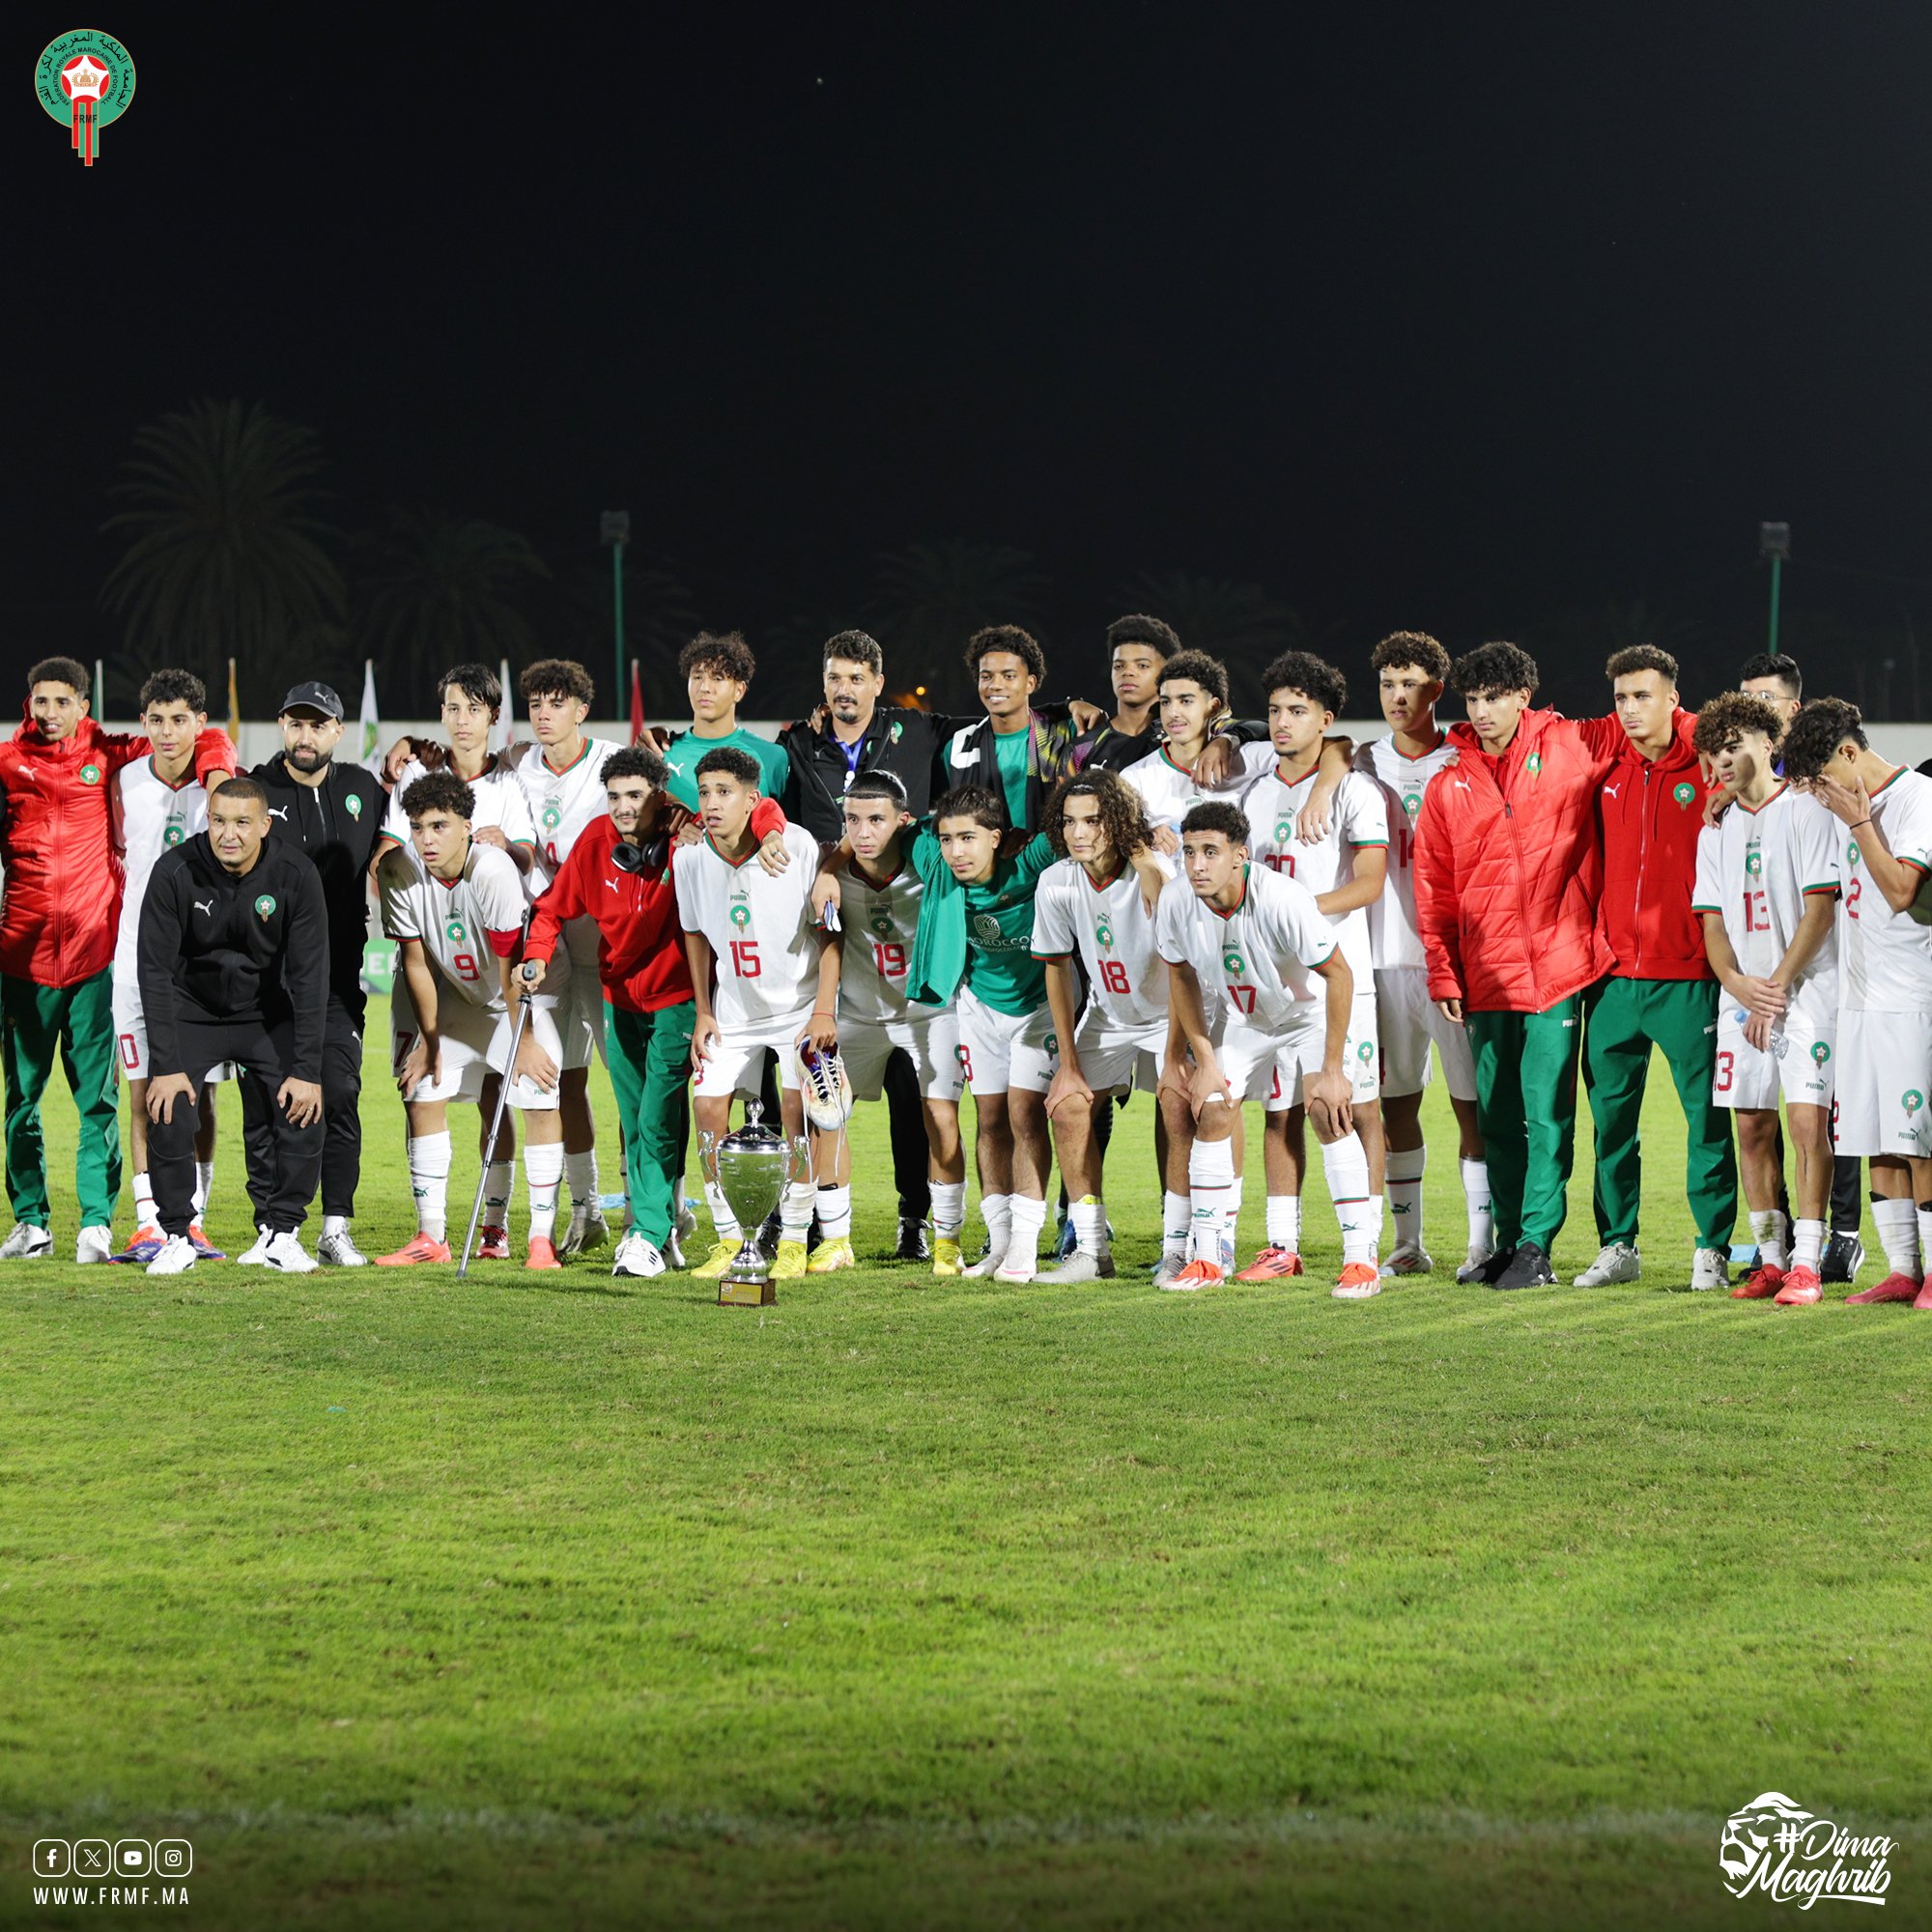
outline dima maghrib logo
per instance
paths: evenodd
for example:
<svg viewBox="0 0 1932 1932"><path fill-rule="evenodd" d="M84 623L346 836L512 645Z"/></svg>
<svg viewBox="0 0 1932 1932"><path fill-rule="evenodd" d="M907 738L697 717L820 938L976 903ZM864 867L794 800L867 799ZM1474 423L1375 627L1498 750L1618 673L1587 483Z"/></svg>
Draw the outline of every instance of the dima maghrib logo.
<svg viewBox="0 0 1932 1932"><path fill-rule="evenodd" d="M1727 1820L1720 1842L1719 1859L1725 1890L1742 1899L1755 1892L1807 1910L1821 1899L1884 1905L1890 1881L1887 1861L1896 1844L1887 1836L1856 1837L1830 1820L1808 1812L1779 1792L1766 1792Z"/></svg>

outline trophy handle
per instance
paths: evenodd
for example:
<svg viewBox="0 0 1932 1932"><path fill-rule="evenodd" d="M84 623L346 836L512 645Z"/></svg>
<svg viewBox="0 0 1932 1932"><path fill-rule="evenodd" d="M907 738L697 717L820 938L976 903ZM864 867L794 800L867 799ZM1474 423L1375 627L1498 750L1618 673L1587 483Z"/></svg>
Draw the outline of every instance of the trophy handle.
<svg viewBox="0 0 1932 1932"><path fill-rule="evenodd" d="M719 1185L718 1153L718 1135L700 1129L698 1136L700 1175L715 1187Z"/></svg>
<svg viewBox="0 0 1932 1932"><path fill-rule="evenodd" d="M786 1179L788 1183L794 1183L810 1178L812 1165L811 1152L809 1139L802 1135L788 1143L788 1158Z"/></svg>

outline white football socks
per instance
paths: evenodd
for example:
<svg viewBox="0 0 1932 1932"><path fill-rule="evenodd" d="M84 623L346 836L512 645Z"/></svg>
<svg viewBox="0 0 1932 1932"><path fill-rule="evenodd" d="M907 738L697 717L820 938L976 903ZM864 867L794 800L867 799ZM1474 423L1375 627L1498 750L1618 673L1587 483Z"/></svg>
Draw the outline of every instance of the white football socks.
<svg viewBox="0 0 1932 1932"><path fill-rule="evenodd" d="M982 1194L980 1205L981 1216L987 1231L987 1251L997 1264L1006 1255L1011 1233L1010 1194Z"/></svg>
<svg viewBox="0 0 1932 1932"><path fill-rule="evenodd" d="M1792 1268L1809 1268L1815 1273L1821 1269L1823 1246L1826 1236L1826 1225L1823 1219L1811 1220L1800 1219L1795 1224L1791 1263Z"/></svg>
<svg viewBox="0 0 1932 1932"><path fill-rule="evenodd" d="M1266 1246L1292 1254L1299 1253L1301 1234L1301 1204L1299 1195L1277 1195L1269 1193L1264 1202Z"/></svg>
<svg viewBox="0 0 1932 1932"><path fill-rule="evenodd" d="M808 1238L818 1189L810 1180L786 1182L780 1206L781 1217L781 1237L782 1241L805 1243Z"/></svg>
<svg viewBox="0 0 1932 1932"><path fill-rule="evenodd" d="M1212 1142L1197 1139L1189 1151L1190 1211L1190 1236L1192 1260L1221 1266L1223 1231L1233 1225L1230 1215L1235 1189L1232 1137Z"/></svg>
<svg viewBox="0 0 1932 1932"><path fill-rule="evenodd" d="M1163 1191L1163 1228L1162 1248L1163 1258L1183 1259L1187 1257L1191 1215L1191 1202L1189 1194Z"/></svg>
<svg viewBox="0 0 1932 1932"><path fill-rule="evenodd" d="M580 1208L595 1208L598 1189L598 1180L595 1151L591 1150L581 1152L568 1152L563 1155L562 1171L570 1189L573 1211Z"/></svg>
<svg viewBox="0 0 1932 1932"><path fill-rule="evenodd" d="M1494 1246L1492 1205L1487 1161L1463 1158L1460 1163L1468 1223L1468 1241L1472 1249L1492 1251Z"/></svg>
<svg viewBox="0 0 1932 1932"><path fill-rule="evenodd" d="M408 1162L419 1231L438 1242L446 1238L447 1183L451 1163L451 1136L446 1129L439 1133L409 1137L407 1145Z"/></svg>
<svg viewBox="0 0 1932 1932"><path fill-rule="evenodd" d="M560 1143L526 1145L523 1154L529 1207L529 1238L551 1239L554 1236L558 1193L566 1158Z"/></svg>
<svg viewBox="0 0 1932 1932"><path fill-rule="evenodd" d="M1888 1262L1889 1271L1913 1278L1920 1278L1919 1236L1917 1206L1910 1199L1898 1200L1875 1198L1872 1203L1872 1213Z"/></svg>
<svg viewBox="0 0 1932 1932"><path fill-rule="evenodd" d="M1343 1236L1343 1264L1377 1262L1380 1225L1380 1196L1371 1197L1367 1154L1357 1134L1351 1131L1338 1140L1321 1146L1324 1176Z"/></svg>
<svg viewBox="0 0 1932 1932"><path fill-rule="evenodd" d="M131 1180L137 1230L158 1227L158 1212L152 1190L150 1174L144 1171L133 1176Z"/></svg>
<svg viewBox="0 0 1932 1932"><path fill-rule="evenodd" d="M822 1236L827 1240L850 1238L852 1223L851 1189L848 1185L820 1185L816 1190L816 1211Z"/></svg>
<svg viewBox="0 0 1932 1932"><path fill-rule="evenodd" d="M1090 1195L1069 1204L1068 1215L1075 1232L1079 1251L1097 1260L1108 1252L1105 1208L1100 1198Z"/></svg>
<svg viewBox="0 0 1932 1932"><path fill-rule="evenodd" d="M1011 1267L1024 1264L1037 1264L1039 1238L1045 1223L1047 1208L1045 1201L1015 1193L1009 1197L1009 1233L1002 1265Z"/></svg>
<svg viewBox="0 0 1932 1932"><path fill-rule="evenodd" d="M743 1239L743 1231L727 1204L722 1189L716 1181L706 1179L703 1184L704 1194L717 1238L722 1242L740 1244Z"/></svg>
<svg viewBox="0 0 1932 1932"><path fill-rule="evenodd" d="M213 1163L197 1160L195 1164L196 1181L193 1202L194 1216L198 1223L205 1217L208 1203L211 1197L213 1174Z"/></svg>
<svg viewBox="0 0 1932 1932"><path fill-rule="evenodd" d="M962 1232L964 1218L965 1183L931 1181L929 1187L933 1226L936 1236L957 1241Z"/></svg>
<svg viewBox="0 0 1932 1932"><path fill-rule="evenodd" d="M1750 1211L1749 1221L1761 1264L1768 1264L1782 1270L1786 1265L1786 1217L1780 1210Z"/></svg>
<svg viewBox="0 0 1932 1932"><path fill-rule="evenodd" d="M1396 1244L1423 1247L1424 1183L1427 1156L1426 1147L1410 1150L1389 1151L1386 1155L1386 1195Z"/></svg>
<svg viewBox="0 0 1932 1932"><path fill-rule="evenodd" d="M481 1226L507 1231L514 1172L511 1162L492 1161L487 1165L484 1181Z"/></svg>

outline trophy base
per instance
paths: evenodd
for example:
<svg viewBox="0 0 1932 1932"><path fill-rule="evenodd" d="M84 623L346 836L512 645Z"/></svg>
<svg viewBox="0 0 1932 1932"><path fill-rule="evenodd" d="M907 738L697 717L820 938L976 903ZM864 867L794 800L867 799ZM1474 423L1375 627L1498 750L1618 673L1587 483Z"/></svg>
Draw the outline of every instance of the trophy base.
<svg viewBox="0 0 1932 1932"><path fill-rule="evenodd" d="M775 1306L776 1296L774 1285L769 1276L751 1279L735 1279L728 1274L720 1279L718 1304L725 1306Z"/></svg>

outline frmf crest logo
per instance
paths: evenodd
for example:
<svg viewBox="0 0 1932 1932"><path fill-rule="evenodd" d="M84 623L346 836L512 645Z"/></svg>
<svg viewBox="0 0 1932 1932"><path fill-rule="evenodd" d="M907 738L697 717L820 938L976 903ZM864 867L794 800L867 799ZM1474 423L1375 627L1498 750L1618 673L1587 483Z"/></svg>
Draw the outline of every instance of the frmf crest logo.
<svg viewBox="0 0 1932 1932"><path fill-rule="evenodd" d="M70 126L71 147L90 168L99 151L99 130L128 111L135 90L135 69L124 44L97 30L83 29L63 34L47 45L37 62L36 92L48 116Z"/></svg>
<svg viewBox="0 0 1932 1932"><path fill-rule="evenodd" d="M1891 1879L1886 1861L1896 1846L1888 1836L1856 1837L1833 1822L1803 1809L1782 1793L1767 1791L1727 1820L1720 1842L1719 1859L1724 1889L1739 1899L1756 1893L1807 1910L1820 1899L1883 1904Z"/></svg>

